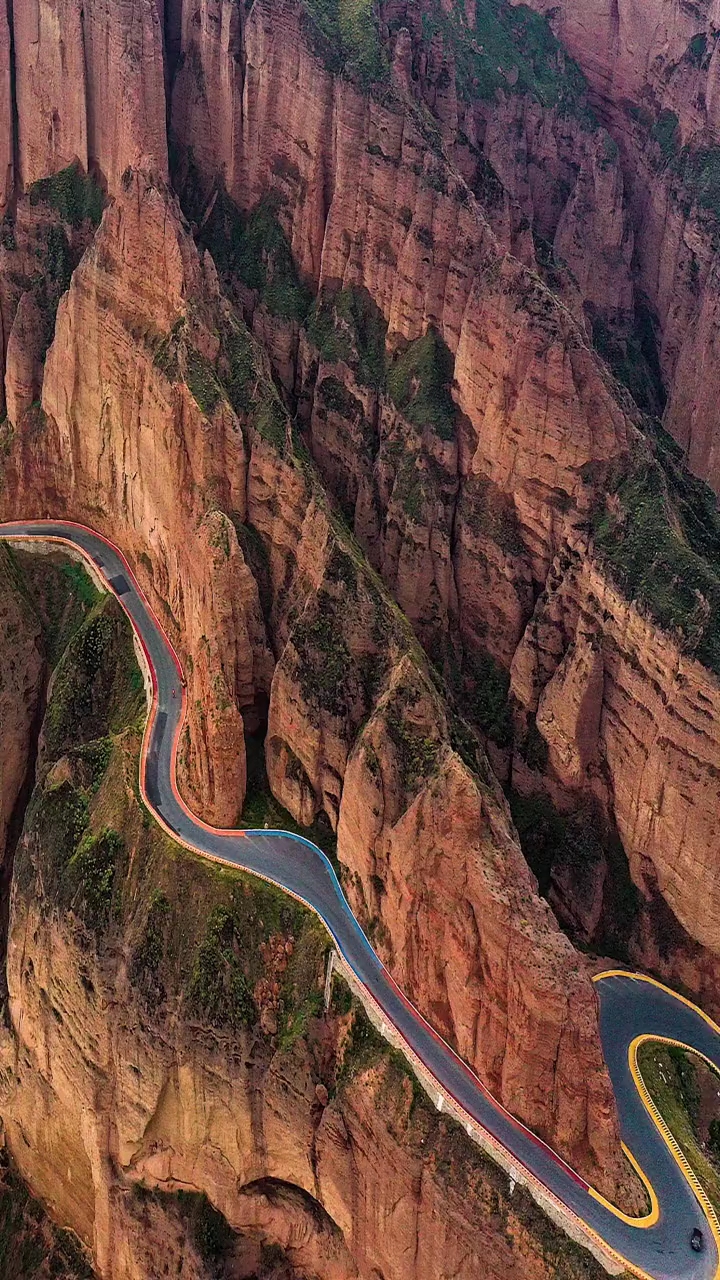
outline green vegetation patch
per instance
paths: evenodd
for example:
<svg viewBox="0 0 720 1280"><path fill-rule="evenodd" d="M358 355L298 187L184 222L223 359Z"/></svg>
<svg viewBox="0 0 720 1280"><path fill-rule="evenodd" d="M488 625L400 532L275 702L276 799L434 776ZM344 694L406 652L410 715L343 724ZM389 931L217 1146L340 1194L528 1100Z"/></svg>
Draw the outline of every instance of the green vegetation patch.
<svg viewBox="0 0 720 1280"><path fill-rule="evenodd" d="M655 427L646 444L639 445L628 469L609 484L614 501L600 506L592 522L597 555L625 595L647 613L661 627L674 635L684 650L720 676L720 519L711 490L684 470L681 450L661 428Z"/></svg>
<svg viewBox="0 0 720 1280"><path fill-rule="evenodd" d="M72 637L55 670L51 700L47 712L44 728L45 750L51 759L83 743L89 743L107 736L106 726L112 733L137 719L145 705L144 683L136 661L129 624L116 601L107 595L101 598Z"/></svg>
<svg viewBox="0 0 720 1280"><path fill-rule="evenodd" d="M455 61L458 90L464 100L471 101L476 98L492 99L498 91L530 95L547 107L557 107L564 113L579 119L586 127L597 128L596 122L587 105L587 84L579 67L567 54L553 33L548 21L525 5L513 5L504 0L476 0L476 21L473 27L467 25L461 5L454 2L449 13L438 1L422 18L425 42L440 37Z"/></svg>
<svg viewBox="0 0 720 1280"><path fill-rule="evenodd" d="M114 898L118 868L123 865L122 856L125 850L124 841L118 832L106 827L100 834L86 833L71 856L64 871L64 891L72 907L91 927L98 929L108 923Z"/></svg>
<svg viewBox="0 0 720 1280"><path fill-rule="evenodd" d="M389 1057L391 1050L387 1041L383 1038L370 1020L363 1006L350 994L349 1002L343 988L349 992L347 985L343 983L343 987L338 986L338 996L339 1008L354 1012L348 1039L344 1047L342 1064L337 1077L338 1088L345 1085L356 1076L378 1064L385 1057Z"/></svg>
<svg viewBox="0 0 720 1280"><path fill-rule="evenodd" d="M715 1075L703 1060L691 1053L674 1046L647 1041L638 1049L638 1066L649 1093L717 1211L720 1211L720 1152L717 1145L717 1137L720 1126L720 1107L717 1095L720 1090L720 1075ZM708 1117L707 1098L713 1098L714 1115Z"/></svg>
<svg viewBox="0 0 720 1280"><path fill-rule="evenodd" d="M209 250L226 285L239 283L250 289L255 290L270 312L284 319L301 323L306 317L312 302L311 294L300 282L288 240L278 218L279 202L277 196L267 195L249 215L243 215L223 189L217 192L210 214L201 228L199 243Z"/></svg>
<svg viewBox="0 0 720 1280"><path fill-rule="evenodd" d="M221 332L221 350L218 368L218 374L230 402L236 413L242 415L250 413L254 406L254 396L259 380L255 348L248 329L235 316L225 316Z"/></svg>
<svg viewBox="0 0 720 1280"><path fill-rule="evenodd" d="M167 944L167 934L170 921L171 909L169 899L163 891L155 889L151 895L144 930L140 941L134 951L129 971L130 981L141 993L149 1005L156 1007L162 1003L166 994L160 971Z"/></svg>
<svg viewBox="0 0 720 1280"><path fill-rule="evenodd" d="M336 74L343 74L366 88L388 77L388 66L383 50L379 32L376 0L303 0L311 42L329 70Z"/></svg>
<svg viewBox="0 0 720 1280"><path fill-rule="evenodd" d="M276 1013L280 1048L288 1048L307 1026L308 1019L322 1012L322 973L329 937L318 920L281 890L244 874L227 873L222 876L223 898L211 910L193 955L187 988L187 1003L190 1014L217 1028L236 1031L256 1025L266 993L267 953L274 945L282 950L284 938L291 940L290 954L277 971L280 994L272 1003Z"/></svg>
<svg viewBox="0 0 720 1280"><path fill-rule="evenodd" d="M669 109L663 109L660 113L651 130L651 136L658 145L663 158L667 163L679 153L681 137L679 127L679 119L676 113Z"/></svg>
<svg viewBox="0 0 720 1280"><path fill-rule="evenodd" d="M428 735L422 727L413 723L410 714L419 697L419 690L410 684L403 684L396 689L386 708L385 719L388 733L395 748L398 768L403 789L407 795L414 795L437 771L440 755L440 744L438 740Z"/></svg>
<svg viewBox="0 0 720 1280"><path fill-rule="evenodd" d="M673 167L681 182L684 193L689 201L696 204L700 209L708 212L716 219L720 218L720 146L693 148L685 146L676 158Z"/></svg>
<svg viewBox="0 0 720 1280"><path fill-rule="evenodd" d="M204 1193L177 1191L172 1197L176 1202L180 1215L185 1222L191 1237L202 1259L214 1274L221 1263L233 1252L237 1236L223 1215L213 1207Z"/></svg>
<svg viewBox="0 0 720 1280"><path fill-rule="evenodd" d="M688 216L694 206L714 223L720 222L720 146L695 146L691 144L682 145L682 138L677 115L666 108L649 127L651 137L658 147L657 167L668 170L674 180L673 191L683 213ZM713 242L716 246L720 233L715 225L713 229Z"/></svg>
<svg viewBox="0 0 720 1280"><path fill-rule="evenodd" d="M26 814L25 835L15 865L18 885L28 887L37 871L41 871L45 894L59 906L70 910L94 932L104 931L117 901L127 860L124 840L112 824L110 807L92 830L91 817L112 763L117 736L137 720L144 705L144 686L135 658L130 627L118 604L109 596L100 596L77 562L24 553L15 558L18 579L41 623L53 674L42 734L37 783Z"/></svg>
<svg viewBox="0 0 720 1280"><path fill-rule="evenodd" d="M90 831L90 793L77 782L68 777L52 786L37 786L27 813L25 830L30 842L30 849L41 868L45 893L62 908L71 910L93 931L103 930L109 922L112 911L119 906L121 886L127 860L124 841L118 832L108 826L98 833ZM31 882L32 870L29 856L22 853L17 864L18 884L27 888Z"/></svg>
<svg viewBox="0 0 720 1280"><path fill-rule="evenodd" d="M241 962L242 933L238 930L236 915L231 908L218 906L213 911L208 922L205 936L195 955L189 991L189 1007L213 1025L235 1029L252 1026L257 1019L257 1012L250 987Z"/></svg>
<svg viewBox="0 0 720 1280"><path fill-rule="evenodd" d="M342 602L322 589L316 600L309 604L304 615L295 626L291 638L298 657L298 674L303 696L308 703L338 717L344 716L347 706L347 692L346 685L352 669L352 658L344 636L341 616Z"/></svg>
<svg viewBox="0 0 720 1280"><path fill-rule="evenodd" d="M75 229L79 229L86 220L96 227L100 224L104 206L103 194L96 182L91 176L84 174L79 164L75 163L55 174L35 182L29 188L30 201L33 206L42 203L48 204L59 213L62 221Z"/></svg>
<svg viewBox="0 0 720 1280"><path fill-rule="evenodd" d="M326 363L345 362L353 369L360 384L378 389L383 385L385 371L385 350L387 322L367 291L355 285L336 293L321 295L313 306L308 319L308 337Z"/></svg>
<svg viewBox="0 0 720 1280"><path fill-rule="evenodd" d="M198 406L206 417L212 417L214 411L222 396L222 390L219 384L213 365L200 353L192 347L188 347L187 354L186 382Z"/></svg>
<svg viewBox="0 0 720 1280"><path fill-rule="evenodd" d="M396 406L412 424L421 429L430 428L441 440L450 441L456 438L457 409L450 393L450 388L454 374L454 361L449 349L435 329L430 328L424 336L411 343L396 359L387 376L388 393Z"/></svg>
<svg viewBox="0 0 720 1280"><path fill-rule="evenodd" d="M58 554L42 555L14 549L10 542L4 545L5 560L11 567L15 585L25 598L41 625L45 657L51 669L56 665L68 643L100 600L101 596L81 564Z"/></svg>
<svg viewBox="0 0 720 1280"><path fill-rule="evenodd" d="M510 673L487 652L477 651L467 655L465 663L466 681L464 703L466 715L500 748L509 748L513 742L513 720L509 697L510 685Z"/></svg>

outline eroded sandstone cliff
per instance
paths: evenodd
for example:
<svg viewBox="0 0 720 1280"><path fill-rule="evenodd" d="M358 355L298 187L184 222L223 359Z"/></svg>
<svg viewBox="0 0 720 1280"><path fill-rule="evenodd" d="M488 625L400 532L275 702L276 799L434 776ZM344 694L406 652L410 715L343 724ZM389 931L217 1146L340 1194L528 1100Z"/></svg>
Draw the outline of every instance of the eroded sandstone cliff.
<svg viewBox="0 0 720 1280"><path fill-rule="evenodd" d="M559 929L526 862L570 935L601 952L638 959L712 1000L719 944L713 891L717 761L717 520L661 431L646 422L671 391L667 423L681 440L692 416L682 406L714 341L710 240L696 201L685 218L655 216L678 172L656 175L664 135L636 118L622 132L613 94L589 62L594 116L583 76L538 15L499 3L449 15L437 4L385 3L350 30L316 3L84 6L68 3L15 14L16 109L3 131L20 170L0 242L0 292L8 417L2 429L2 514L67 514L107 531L129 555L187 666L190 718L181 753L182 787L209 820L231 824L243 811L247 744L263 746L271 790L297 821L335 829L349 895L379 949L415 999L514 1109L611 1190L624 1182L609 1086L600 1060L589 968ZM480 742L509 794L524 852ZM64 91L68 66L82 55L85 76ZM57 30L68 47L65 64L55 67ZM653 252L666 273L651 288ZM446 980L447 956L464 982ZM581 62L580 43L558 27ZM647 161L631 164L644 137Z"/></svg>
<svg viewBox="0 0 720 1280"><path fill-rule="evenodd" d="M90 611L77 621L56 666L41 737L37 779L16 861L7 967L9 986L8 1022L2 1032L2 1108L7 1142L21 1171L61 1221L91 1249L101 1276L144 1279L162 1265L185 1277L327 1278L473 1275L563 1276L602 1274L596 1264L547 1221L521 1189L472 1148L461 1128L438 1116L397 1056L389 1052L343 987L336 988L331 1009L323 1012L324 957L328 941L319 923L279 892L248 877L205 864L175 846L150 823L137 798L139 678L126 625L117 606L89 594ZM30 557L21 566L33 602L37 604L37 566Z"/></svg>

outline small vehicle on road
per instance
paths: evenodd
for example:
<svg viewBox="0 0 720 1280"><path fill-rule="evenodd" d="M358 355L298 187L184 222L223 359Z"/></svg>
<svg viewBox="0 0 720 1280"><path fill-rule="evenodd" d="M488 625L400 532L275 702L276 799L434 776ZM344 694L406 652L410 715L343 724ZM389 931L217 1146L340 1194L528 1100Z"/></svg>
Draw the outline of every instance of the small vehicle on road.
<svg viewBox="0 0 720 1280"><path fill-rule="evenodd" d="M703 1248L703 1238L702 1231L698 1228L694 1228L691 1234L690 1241L691 1248L696 1252L701 1252Z"/></svg>

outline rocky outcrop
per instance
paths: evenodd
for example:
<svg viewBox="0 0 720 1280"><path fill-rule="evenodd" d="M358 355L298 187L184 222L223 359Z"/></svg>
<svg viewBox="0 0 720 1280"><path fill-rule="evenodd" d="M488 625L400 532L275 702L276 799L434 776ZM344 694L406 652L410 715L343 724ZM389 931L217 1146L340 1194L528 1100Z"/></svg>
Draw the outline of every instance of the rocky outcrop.
<svg viewBox="0 0 720 1280"><path fill-rule="evenodd" d="M425 697L437 697L410 633L337 524L318 483L288 448L286 426L268 429L266 403L242 430L218 379L229 376L216 337L226 320L210 259L200 259L166 190L148 176L136 176L109 210L60 305L55 341L47 357L43 394L44 431L21 433L7 473L6 502L89 520L122 542L187 663L191 727L182 747L183 785L211 819L233 822L242 805L244 786L243 714L250 717L268 693L267 764L273 791L301 822L323 810L342 831L346 770L361 727L412 656L410 675ZM558 1098L570 1085L552 1056L525 1072L508 1039L516 1010L492 1013L494 1000L507 1003L513 980L498 957L498 979L476 990L466 1008L441 1007L429 970L406 971L414 993L492 1078L506 1100L613 1187L623 1178L612 1152L616 1137L609 1085L592 1038L596 1012L587 972L579 968L577 999L559 998L545 1035L549 1044L584 1043L591 1087L573 1121L574 1102ZM512 860L512 894L526 895L538 917L527 926L542 948L538 958L525 949L523 1007L540 1009L566 966L567 944L533 891L498 793L492 789L485 800L501 846ZM447 725L431 750L409 736L410 774L395 782L397 815L408 806L416 752L422 777L438 775L432 813L452 812L454 787L478 795L471 770L479 767L472 739L466 763L455 757ZM505 948L489 924L509 886L505 878L472 884L460 875L447 906L450 932L475 916L479 937L465 962L480 974L487 956ZM561 359L557 410L550 412L550 431L560 428L562 396L576 394L576 370L588 397L588 436L576 425L576 451L566 473L569 486L594 445L593 430L613 434L596 405L604 384L592 372L586 351L572 349ZM368 866L388 835L370 832L343 843L341 855L369 898ZM522 273L508 265L507 324L519 325L534 345L541 339L519 307ZM476 802L468 807L468 829L478 823L473 847L479 860L496 856L483 841L483 812ZM414 952L423 950L429 918L411 940ZM534 382L528 380L527 413L533 413ZM495 1031L491 1040L479 1032L484 1018ZM551 303L548 334L557 335ZM401 940L394 939L401 975ZM554 463L550 483L561 483ZM147 273L148 253L157 270Z"/></svg>
<svg viewBox="0 0 720 1280"><path fill-rule="evenodd" d="M636 102L657 95L663 104L682 112L683 135L705 130L714 137L720 127L717 59L712 56L715 49L713 32L717 29L718 13L714 0L705 0L697 6L686 7L673 0L656 0L640 8L629 0L610 1L592 6L584 0L577 4L549 4L542 0L534 0L531 7L550 15L562 42L583 68L595 90L609 103ZM707 37L704 42L697 39L703 34Z"/></svg>
<svg viewBox="0 0 720 1280"><path fill-rule="evenodd" d="M718 15L715 3L685 6L674 0L657 0L642 6L624 2L593 6L584 3L551 5L535 0L532 7L549 15L558 35L586 73L602 115L620 149L628 194L628 213L634 233L637 268L636 295L639 304L649 304L657 320L660 364L667 391L666 425L686 450L689 466L718 492L720 480L714 338L718 209L714 181L720 130Z"/></svg>
<svg viewBox="0 0 720 1280"><path fill-rule="evenodd" d="M340 1027L316 1028L290 1052L252 1050L249 1043L180 1028L154 1036L144 1014L137 1023L131 993L123 990L123 1013L112 1028L99 1008L105 985L97 971L53 930L41 951L28 945L33 919L18 902L17 939L25 938L24 958L13 961L23 988L23 1034L16 1048L6 1033L5 1053L13 1060L22 1044L22 1066L7 1076L3 1100L9 1139L32 1186L49 1200L54 1215L88 1237L104 1278L146 1277L149 1241L169 1260L187 1249L158 1209L149 1224L132 1191L136 1187L205 1192L234 1230L286 1252L298 1274L334 1280L373 1276L430 1278L475 1275L480 1267L489 1278L561 1275L595 1274L596 1265L537 1216L519 1189L510 1199L507 1181L419 1101L412 1113L411 1085L382 1059L356 1075L326 1104L320 1061L328 1071ZM66 966L63 990L45 947L51 943ZM114 1107L112 1130L98 1120L98 1096ZM46 1052L53 1054L53 1083L46 1083ZM73 1183L55 1176L71 1160ZM508 1232L498 1235L492 1222L507 1219ZM93 996L84 992L78 974L95 987ZM393 1227L378 1233L378 1220Z"/></svg>
<svg viewBox="0 0 720 1280"><path fill-rule="evenodd" d="M156 358L159 343L186 315L189 298L217 295L212 266L206 272L161 184L137 177L109 211L97 240L86 255L60 308L55 341L46 363L43 387L44 432L22 434L14 501L45 511L62 509L101 524L117 538L122 522L123 540L171 633L194 658L189 675L191 731L198 745L192 756L184 754L190 793L217 821L232 823L241 809L244 793L244 755L241 706L252 706L257 690L268 690L272 666L257 596L231 521L216 508L245 517L246 454L238 422L227 404L219 411L216 430L185 384L172 381Z"/></svg>
<svg viewBox="0 0 720 1280"><path fill-rule="evenodd" d="M592 562L585 559L558 573L539 603L513 661L512 691L522 707L537 715L537 727L548 742L551 768L560 786L559 803L566 803L574 790L594 793L614 821L650 914L664 901L673 915L645 925L635 937L636 956L682 982L697 965L691 984L711 1008L717 1007L709 975L716 972L719 943L713 865L718 836L717 789L720 766L719 689L703 667L683 654L676 641L662 634L621 597ZM701 961L692 939L706 950Z"/></svg>
<svg viewBox="0 0 720 1280"><path fill-rule="evenodd" d="M266 885L195 859L147 824L135 793L140 737L122 726L137 708L123 703L132 652L128 627L116 606L104 605L74 635L53 680L36 786L15 868L7 968L10 1005L0 1044L0 1096L7 1144L33 1191L90 1247L102 1277L146 1277L154 1250L191 1280L203 1280L202 1245L233 1262L231 1275L266 1274L259 1263L285 1258L288 1276L312 1275L327 1280L409 1275L419 1278L476 1275L481 1251L488 1276L595 1275L600 1269L544 1219L532 1202L436 1111L341 990L328 1013L321 1009L326 936L314 918ZM187 1206L203 1192L216 1214L188 1239ZM98 643L105 659L88 700L86 661L97 658ZM240 1256L226 1238L240 1232L249 1249ZM374 1230L378 1220L393 1224L393 1232Z"/></svg>
<svg viewBox="0 0 720 1280"><path fill-rule="evenodd" d="M81 5L75 0L61 0L58 5L45 0L13 0L18 178L23 187L78 160L85 170L96 169L113 192L117 190L126 167L141 163L167 174L166 118L163 66L163 5L153 0L114 0L110 5L99 2Z"/></svg>
<svg viewBox="0 0 720 1280"><path fill-rule="evenodd" d="M438 709L429 698L409 697L401 675L387 702L368 722L348 764L338 832L338 855L354 874L349 883L351 898L404 990L430 1011L435 1026L451 1035L461 1055L473 1063L498 1097L512 1100L512 1109L539 1133L552 1131L578 1164L590 1157L603 1169L612 1161L613 1141L605 1125L612 1107L595 1035L595 1010L583 962L561 935L547 906L537 898L534 883L511 832L507 814L491 784L474 779L458 756L432 740L438 729ZM551 1077L554 1102L550 1119L545 1099ZM408 788L408 801L397 801Z"/></svg>
<svg viewBox="0 0 720 1280"><path fill-rule="evenodd" d="M466 91L474 66L440 23L423 43L421 22L434 6L387 5L385 91L366 95L357 74L335 75L332 50L297 4L166 3L84 5L26 6L15 27L19 165L25 184L78 158L107 184L112 202L58 309L40 307L31 276L41 273L28 245L49 218L37 189L22 200L2 239L0 296L10 425L4 431L2 514L64 513L106 530L125 549L187 667L190 723L181 745L181 786L208 820L235 823L245 798L245 730L266 729L266 765L273 792L302 824L323 813L337 833L353 902L403 984L509 1105L612 1190L623 1183L608 1083L600 1061L589 973L540 899L476 737L461 724L400 615L341 523L338 506L431 657L491 739L498 772L525 798L541 791L566 813L593 800L621 839L645 904L633 926L633 953L698 990L709 991L716 968L712 795L718 753L712 722L715 680L626 602L589 555L588 528L610 478L640 446L637 414L591 346L596 322L628 332L638 298L629 278L639 262L642 291L660 314L663 371L686 370L673 387L667 422L710 473L713 429L700 440L694 426L718 398L696 391L713 338L710 256L696 216L677 218L669 185L649 186L659 140L635 167L585 109L582 87L537 95L524 52L522 86L510 66L494 98ZM569 858L547 889L564 923L597 940L614 868L599 862L584 890ZM83 1191L68 1190L67 1208L88 1231L109 1210L98 1192L104 1137L96 1131L77 1155ZM168 1068L152 1066L169 1101L142 1103L169 1130L206 1086L183 1077L184 1043ZM51 1166L66 1140L49 1117L36 1136ZM684 939L668 959L661 947L658 911L668 912ZM191 226L167 184L165 82L173 139L173 176ZM139 1155L159 1182L165 1146ZM438 935L454 973L435 963ZM45 364L41 325L55 331Z"/></svg>

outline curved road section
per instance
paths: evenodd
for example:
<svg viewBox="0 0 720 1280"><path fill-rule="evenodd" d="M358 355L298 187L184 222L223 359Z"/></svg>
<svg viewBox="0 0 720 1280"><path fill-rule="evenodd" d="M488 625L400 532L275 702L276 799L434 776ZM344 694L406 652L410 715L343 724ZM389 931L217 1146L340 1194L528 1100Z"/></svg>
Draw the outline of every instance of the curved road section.
<svg viewBox="0 0 720 1280"><path fill-rule="evenodd" d="M602 1042L615 1093L624 1142L651 1187L652 1210L642 1219L628 1219L600 1197L558 1155L505 1110L399 990L373 950L352 913L329 861L320 850L304 838L273 830L231 832L210 828L191 813L178 792L174 774L177 742L184 715L184 689L179 661L121 552L100 535L78 524L40 520L0 525L0 539L68 543L88 559L120 601L143 648L152 677L154 695L143 746L141 784L145 800L161 825L193 851L260 875L301 900L320 916L340 953L410 1050L437 1081L439 1091L448 1095L507 1152L512 1161L542 1187L635 1274L658 1280L720 1280L720 1235L715 1218L697 1186L693 1189L678 1153L654 1116L634 1067L637 1037L666 1038L696 1049L720 1070L720 1029L693 1006L651 980L625 973L606 974L597 981ZM698 1226L704 1235L702 1252L690 1249L690 1234Z"/></svg>

